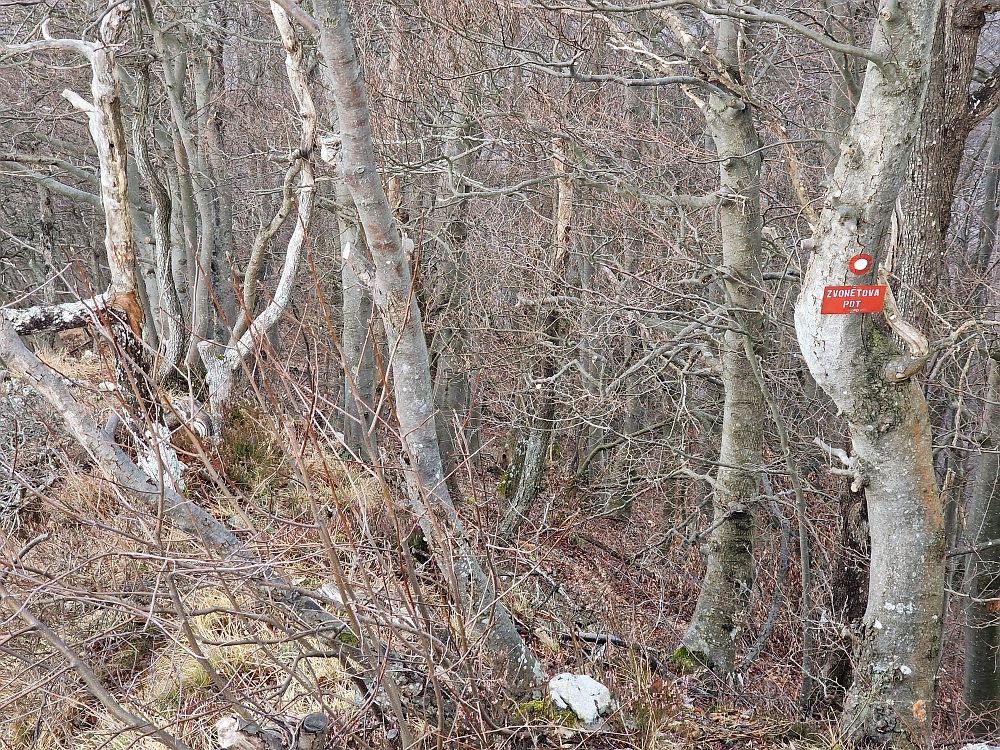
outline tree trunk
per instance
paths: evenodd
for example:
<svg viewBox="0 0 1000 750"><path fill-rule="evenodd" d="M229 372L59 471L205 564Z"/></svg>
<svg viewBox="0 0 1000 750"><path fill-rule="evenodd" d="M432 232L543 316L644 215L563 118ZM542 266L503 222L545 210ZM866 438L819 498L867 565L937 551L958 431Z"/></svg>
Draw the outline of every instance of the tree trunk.
<svg viewBox="0 0 1000 750"><path fill-rule="evenodd" d="M545 318L542 336L548 345L542 358L539 377L536 381L530 399L534 410L528 430L519 437L505 484L510 502L499 525L498 534L501 539L509 541L515 537L534 503L541 486L550 442L553 438L557 371L559 364L555 351L561 328L561 316L556 305L552 305ZM554 253L551 267L554 278L548 291L549 295L558 295L564 284L564 276L569 257L573 211L573 183L566 174L568 157L566 140L559 138L553 142L553 169L559 176L556 182Z"/></svg>
<svg viewBox="0 0 1000 750"><path fill-rule="evenodd" d="M989 380L975 483L966 521L966 538L973 551L968 559L968 597L966 601L965 664L963 696L966 713L966 733L973 737L994 738L1000 726L1000 545L977 550L978 546L1000 538L1000 404L1000 367L993 357L989 363Z"/></svg>
<svg viewBox="0 0 1000 750"><path fill-rule="evenodd" d="M188 71L188 52L182 40L165 31L158 25L150 0L141 0L147 24L151 30L155 48L160 57L164 88L175 136L175 157L177 161L188 268L190 272L190 316L191 337L185 359L187 366L196 367L200 359L198 343L213 339L214 313L211 297L211 284L215 229L209 170L204 152L192 132L184 102L184 88Z"/></svg>
<svg viewBox="0 0 1000 750"><path fill-rule="evenodd" d="M459 492L456 473L468 447L465 436L475 429L471 403L466 353L469 348L466 311L468 278L466 250L468 201L461 196L468 191L466 176L474 160L477 125L460 102L450 102L444 114L446 129L444 155L447 165L441 177L435 209L439 217L434 253L423 276L432 280L426 308L433 330L430 346L435 395L437 433L450 492L456 496Z"/></svg>
<svg viewBox="0 0 1000 750"><path fill-rule="evenodd" d="M753 583L754 502L759 494L766 403L746 350L747 336L758 358L763 354L764 321L762 312L760 186L760 144L749 105L734 96L713 95L699 104L713 138L720 163L720 194L725 194L719 209L726 302L732 326L723 335L722 374L725 395L720 462L713 493L713 530L708 541L706 572L692 620L682 640L680 656L688 656L726 677L733 671L736 650ZM737 23L723 20L717 32L717 55L736 71L735 37L739 31Z"/></svg>
<svg viewBox="0 0 1000 750"><path fill-rule="evenodd" d="M314 5L318 21L308 22L311 30L319 35L319 47L326 64L325 72L336 100L342 140L342 175L354 198L375 268L360 263L363 258L353 252L347 261L358 262L359 275L370 284L385 327L388 348L392 353L394 404L408 466L407 479L414 490L410 494L413 510L426 536L434 544L435 559L447 579L454 581L455 592L473 633L482 640L487 653L506 662L506 687L517 694L535 689L542 679L541 667L515 629L511 617L473 553L461 521L447 489L437 440L428 354L419 311L412 294L410 267L382 183L373 150L369 109L349 25L346 6L339 0L317 0ZM280 1L285 8L294 5L288 0ZM307 18L300 10L296 18Z"/></svg>
<svg viewBox="0 0 1000 750"><path fill-rule="evenodd" d="M976 66L978 44L985 17L981 7L971 0L962 0L951 11L942 4L933 47L927 93L900 200L903 222L898 251L892 265L899 280L898 304L902 316L919 330L929 335L932 319L931 310L945 271L946 240L951 221L951 212L955 188L969 131L990 111L969 112L969 92Z"/></svg>
<svg viewBox="0 0 1000 750"><path fill-rule="evenodd" d="M896 747L929 746L942 613L945 539L941 504L935 479L927 411L920 387L910 376L913 368L898 355L886 331L865 315L820 315L824 286L865 283L848 272L848 260L859 251L880 258L888 223L903 177L924 99L938 5L932 0L905 6L886 0L880 9L871 50L888 61L869 65L855 117L845 139L820 223L814 233L814 250L795 310L795 324L801 350L814 378L847 418L859 467L866 484L872 544L869 602L855 652L856 673L844 715L844 730L852 742L890 742ZM919 361L922 347L915 343L907 355ZM901 330L898 314L890 320Z"/></svg>
<svg viewBox="0 0 1000 750"><path fill-rule="evenodd" d="M114 304L104 308L109 311L108 320L115 346L115 370L118 389L136 419L155 422L156 405L152 396L148 357L142 343L144 325L151 325L151 321L145 320L137 288L135 253L127 163L127 146L121 115L118 72L115 57L116 41L122 32L131 6L113 3L101 21L100 42L90 42L53 38L48 34L47 22L43 27L44 40L27 44L0 46L0 50L12 53L27 53L39 50L56 50L73 52L87 59L92 70L91 89L92 99L88 101L71 90L63 90L63 96L88 117L88 128L96 149L100 168L100 196L105 219L105 246L111 274L111 298Z"/></svg>
<svg viewBox="0 0 1000 750"><path fill-rule="evenodd" d="M344 363L344 379L343 400L345 445L358 456L376 457L375 437L371 430L374 422L375 399L374 352L376 342L373 333L373 302L370 288L358 278L351 263L344 260L341 270L343 322L341 341ZM367 259L371 259L359 231L357 214L352 196L343 180L338 178L336 185L336 207L342 253L363 253Z"/></svg>
<svg viewBox="0 0 1000 750"><path fill-rule="evenodd" d="M204 48L198 50L193 67L193 73L200 140L204 145L204 162L207 167L208 195L211 207L212 247L210 266L204 269L211 279L211 303L215 317L214 337L221 342L229 338L237 316L237 309L234 285L232 189L221 129L221 115L218 102L222 94L216 91L215 82L221 75L221 51L215 32L208 27L208 16L212 3L205 2L199 13L205 21L197 41Z"/></svg>
<svg viewBox="0 0 1000 750"><path fill-rule="evenodd" d="M223 348L208 340L198 342L198 350L205 366L213 419L224 420L230 403L237 370L247 355L258 350L289 304L294 288L295 278L309 229L314 196L315 182L312 160L317 140L317 119L304 65L302 45L297 39L284 11L272 3L272 13L286 53L285 67L302 122L302 131L299 147L291 158L302 161L298 179L295 225L287 246L284 263L272 299L262 312L248 324L246 332L238 339L230 341L229 346Z"/></svg>
<svg viewBox="0 0 1000 750"><path fill-rule="evenodd" d="M186 339L182 309L173 275L170 233L172 210L172 201L169 192L156 174L146 139L149 128L149 64L144 62L136 71L136 105L133 118L133 149L138 169L148 187L154 206L154 224L155 264L159 303L159 329L161 345L160 361L156 372L157 380L161 381L173 374L179 374L177 369L184 355Z"/></svg>

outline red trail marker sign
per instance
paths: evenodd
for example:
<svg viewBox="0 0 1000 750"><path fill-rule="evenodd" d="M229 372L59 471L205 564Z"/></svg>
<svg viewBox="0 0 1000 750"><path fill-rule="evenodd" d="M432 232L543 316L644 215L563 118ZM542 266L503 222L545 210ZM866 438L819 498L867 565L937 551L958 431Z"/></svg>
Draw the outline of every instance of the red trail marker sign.
<svg viewBox="0 0 1000 750"><path fill-rule="evenodd" d="M824 288L821 310L821 314L876 313L881 311L884 303L886 286L858 286L828 286Z"/></svg>

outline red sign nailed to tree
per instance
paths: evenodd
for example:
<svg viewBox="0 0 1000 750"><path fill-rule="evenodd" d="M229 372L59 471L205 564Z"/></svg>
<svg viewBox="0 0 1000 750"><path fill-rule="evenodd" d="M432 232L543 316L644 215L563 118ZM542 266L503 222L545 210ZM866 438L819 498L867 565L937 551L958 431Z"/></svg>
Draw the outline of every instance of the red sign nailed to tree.
<svg viewBox="0 0 1000 750"><path fill-rule="evenodd" d="M886 286L826 286L824 290L821 309L821 314L873 313L881 312L884 303Z"/></svg>

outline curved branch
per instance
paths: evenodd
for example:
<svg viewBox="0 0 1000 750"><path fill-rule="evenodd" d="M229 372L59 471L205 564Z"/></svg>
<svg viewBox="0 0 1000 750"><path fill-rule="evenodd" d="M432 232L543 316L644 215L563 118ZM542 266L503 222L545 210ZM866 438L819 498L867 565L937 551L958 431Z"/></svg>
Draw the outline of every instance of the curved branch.
<svg viewBox="0 0 1000 750"><path fill-rule="evenodd" d="M889 325L903 342L906 350L901 356L894 358L887 363L885 369L885 377L889 382L898 383L911 377L921 369L930 355L930 349L927 337L914 326L902 318L891 288L888 284L884 269L880 269L878 281L886 286L885 299L883 313Z"/></svg>
<svg viewBox="0 0 1000 750"><path fill-rule="evenodd" d="M290 213L293 205L294 180L302 168L302 160L296 157L285 175L282 193L282 203L269 225L261 228L254 240L248 264L244 275L243 286L243 303L231 337L233 342L238 341L246 331L249 317L253 314L257 294L256 287L259 275L263 265L265 251L270 241L282 226Z"/></svg>
<svg viewBox="0 0 1000 750"><path fill-rule="evenodd" d="M78 200L99 208L103 207L100 196L68 185L54 178L31 169L16 161L2 160L0 164L10 169L17 175L34 181L57 193L74 200Z"/></svg>
<svg viewBox="0 0 1000 750"><path fill-rule="evenodd" d="M737 10L725 8L716 8L694 0L666 0L662 2L650 3L632 6L621 6L587 1L588 10L610 13L634 13L686 6L694 8L708 15L729 17L742 20L776 24L784 27L803 37L837 53L863 58L873 63L885 72L889 65L888 61L880 55L868 49L839 42L823 33L814 30L785 16L769 13L744 6ZM547 9L586 10L577 6L555 6L545 5Z"/></svg>

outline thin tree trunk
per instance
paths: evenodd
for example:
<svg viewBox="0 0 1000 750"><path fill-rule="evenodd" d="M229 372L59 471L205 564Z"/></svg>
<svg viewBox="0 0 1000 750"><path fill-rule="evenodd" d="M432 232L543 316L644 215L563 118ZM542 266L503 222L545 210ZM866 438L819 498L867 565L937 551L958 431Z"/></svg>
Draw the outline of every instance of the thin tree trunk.
<svg viewBox="0 0 1000 750"><path fill-rule="evenodd" d="M357 455L377 455L372 428L374 420L375 384L374 367L373 302L371 291L358 277L351 263L344 261L341 272L343 321L341 344L344 360L344 381L343 398L344 420L344 439L347 447ZM370 256L358 229L358 221L353 198L344 181L339 178L336 183L336 206L342 254L355 252Z"/></svg>
<svg viewBox="0 0 1000 750"><path fill-rule="evenodd" d="M302 20L319 36L319 47L326 64L325 72L336 100L342 140L342 175L354 198L375 268L359 262L363 259L352 253L347 261L359 263L360 276L370 282L384 324L392 365L395 408L408 466L407 475L414 512L426 537L432 541L436 562L453 585L470 628L491 656L504 659L507 687L518 694L534 689L542 679L541 667L515 629L511 617L473 553L447 488L437 440L428 354L419 311L412 294L410 268L382 183L373 150L369 110L349 25L346 6L338 0L317 0L314 5L318 21L311 20L289 0L281 0L282 7L295 7L295 18Z"/></svg>
<svg viewBox="0 0 1000 750"><path fill-rule="evenodd" d="M966 718L966 731L970 736L993 739L1000 728L1000 611L1000 547L994 546L972 553L968 559L968 597L966 601L965 664L963 695ZM1000 538L1000 367L995 357L989 360L989 376L975 485L966 520L966 538L972 549L983 543Z"/></svg>
<svg viewBox="0 0 1000 750"><path fill-rule="evenodd" d="M181 40L165 32L157 23L150 0L141 0L147 23L152 33L155 48L162 60L161 67L166 97L176 138L175 151L180 179L186 243L188 249L191 280L190 344L185 359L188 366L195 367L199 363L198 343L212 338L214 316L210 290L214 247L214 215L207 176L208 172L204 154L191 131L184 105L184 88L188 65L188 55Z"/></svg>
<svg viewBox="0 0 1000 750"><path fill-rule="evenodd" d="M217 308L215 337L221 341L229 337L237 316L233 259L234 248L233 229L232 190L223 139L218 101L220 94L216 91L215 82L221 75L221 50L215 34L205 24L204 50L199 53L193 66L197 107L202 116L198 119L199 130L204 148L204 162L208 168L209 192L212 207L213 245L211 264L212 304ZM203 12L207 20L211 5L206 2Z"/></svg>
<svg viewBox="0 0 1000 750"><path fill-rule="evenodd" d="M559 364L554 348L559 339L562 317L556 305L552 305L545 317L542 336L548 345L541 361L539 377L531 398L534 411L526 433L518 439L506 484L510 499L510 503L498 527L498 536L504 540L512 540L530 512L540 490L550 443L553 437L556 399L556 375ZM556 181L554 253L551 265L553 280L549 289L549 295L558 295L563 287L565 271L569 261L573 210L573 184L567 174L568 144L563 138L557 138L553 143L553 169L559 176Z"/></svg>
<svg viewBox="0 0 1000 750"><path fill-rule="evenodd" d="M433 291L428 294L427 315L434 329L430 344L437 417L437 432L450 493L458 494L457 470L468 446L465 439L472 420L468 368L466 362L468 339L466 306L469 302L467 292L468 279L466 250L468 201L460 196L468 190L466 176L474 160L477 125L460 102L451 102L445 112L446 128L444 155L447 165L440 182L435 212L440 214L434 253L428 264L433 270L424 276L432 279Z"/></svg>
<svg viewBox="0 0 1000 750"><path fill-rule="evenodd" d="M186 340L181 302L174 282L170 236L172 202L169 192L160 180L153 166L146 138L149 127L148 111L149 107L149 66L146 62L136 70L136 104L133 122L133 147L139 172L146 183L154 204L154 233L156 277L159 289L159 321L161 348L161 358L155 376L161 381L172 374L176 374L184 353Z"/></svg>
<svg viewBox="0 0 1000 750"><path fill-rule="evenodd" d="M726 193L719 210L722 237L723 271L728 311L732 326L723 336L722 375L725 395L719 468L713 490L713 529L707 545L706 572L692 620L682 640L679 656L691 658L726 676L733 671L736 650L753 583L754 502L759 494L766 403L746 352L745 340L751 341L757 358L763 355L764 320L762 312L760 186L760 144L749 105L737 98L714 94L699 104L719 153L721 192ZM717 55L736 72L737 66L735 39L740 30L735 22L722 21L717 32Z"/></svg>
<svg viewBox="0 0 1000 750"><path fill-rule="evenodd" d="M37 186L39 202L39 244L42 266L38 283L42 284L42 301L45 306L53 306L56 302L56 291L58 282L56 277L57 269L55 262L55 245L54 222L51 191L41 181ZM54 351L61 350L61 340L57 333L49 332L36 335L36 343Z"/></svg>
<svg viewBox="0 0 1000 750"><path fill-rule="evenodd" d="M248 324L248 329L239 339L231 340L228 347L220 347L210 340L201 341L197 344L201 359L205 366L213 418L225 421L237 371L246 356L259 348L288 305L294 288L295 278L310 224L314 196L315 182L312 160L317 138L317 118L303 61L303 50L283 10L278 6L272 5L273 16L286 53L285 67L302 122L300 145L293 158L302 162L299 177L294 230L288 242L284 264L271 301L259 315Z"/></svg>
<svg viewBox="0 0 1000 750"><path fill-rule="evenodd" d="M971 737L991 739L1000 731L1000 620L997 613L1000 600L1000 547L991 547L973 553L966 562L967 587L963 703L966 713L966 732ZM973 550L983 543L1000 538L1000 393L1000 368L995 350L988 362L988 378L974 487L966 515L965 540ZM985 184L984 207L974 268L977 273L976 309L982 312L987 302L987 272L994 250L998 217L998 173L1000 166L1000 109L993 117L988 169Z"/></svg>

